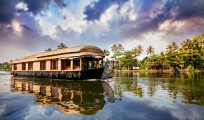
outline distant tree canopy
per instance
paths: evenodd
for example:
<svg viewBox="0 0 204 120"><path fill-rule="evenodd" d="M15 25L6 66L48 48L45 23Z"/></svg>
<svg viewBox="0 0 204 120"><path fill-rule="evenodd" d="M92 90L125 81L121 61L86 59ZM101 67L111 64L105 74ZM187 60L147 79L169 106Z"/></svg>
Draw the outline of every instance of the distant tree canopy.
<svg viewBox="0 0 204 120"><path fill-rule="evenodd" d="M64 43L60 43L57 47L57 49L60 49L67 48L67 47Z"/></svg>
<svg viewBox="0 0 204 120"><path fill-rule="evenodd" d="M10 71L11 70L10 63L6 62L2 63L0 63L0 70Z"/></svg>
<svg viewBox="0 0 204 120"><path fill-rule="evenodd" d="M166 47L166 51L163 51L159 54L155 54L155 48L152 48L154 47L150 45L146 50L146 52L149 56L144 59L140 61L137 60L137 56L139 56L143 51L144 53L143 46L139 45L137 45L131 50L124 50L124 48L121 44L115 45L117 44L112 45L111 49L114 54L113 54L112 58L114 58L117 62L116 67L117 69L119 65L121 69L129 69L131 65L138 66L142 69L171 69L173 64L177 63L176 64L180 65L183 69L204 69L204 32L203 34L195 36L192 40L188 39L184 40L179 46L177 43L173 42Z"/></svg>
<svg viewBox="0 0 204 120"><path fill-rule="evenodd" d="M110 54L110 52L106 49L104 49L103 52L105 56L109 56Z"/></svg>
<svg viewBox="0 0 204 120"><path fill-rule="evenodd" d="M50 48L47 49L47 50L44 51L52 51L52 49Z"/></svg>
<svg viewBox="0 0 204 120"><path fill-rule="evenodd" d="M57 49L63 49L68 47L64 44L64 43L60 43L57 47ZM53 51L51 50L53 49L49 48L44 51Z"/></svg>

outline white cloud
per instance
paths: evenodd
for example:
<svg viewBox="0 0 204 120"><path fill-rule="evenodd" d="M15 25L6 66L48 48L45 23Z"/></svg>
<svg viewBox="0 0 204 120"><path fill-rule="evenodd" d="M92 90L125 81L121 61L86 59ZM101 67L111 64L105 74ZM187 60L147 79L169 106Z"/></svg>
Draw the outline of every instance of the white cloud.
<svg viewBox="0 0 204 120"><path fill-rule="evenodd" d="M165 51L166 50L166 46L169 44L167 40L164 40L163 35L163 33L156 32L158 33L152 32L147 32L147 33L142 36L143 37L132 39L130 39L122 42L122 46L123 44L124 48L128 48L128 50L130 50L138 45L142 45L143 47L143 53L139 56L138 57L139 60L141 60L145 57L147 56L146 51L148 47L148 46L152 45L154 49L155 53L156 54L160 54L161 51Z"/></svg>
<svg viewBox="0 0 204 120"><path fill-rule="evenodd" d="M134 3L134 0L130 0L130 1L125 3L120 10L120 15L123 16L127 16L129 20L134 21L136 20L138 16L137 17L137 13L135 9L136 7Z"/></svg>
<svg viewBox="0 0 204 120"><path fill-rule="evenodd" d="M19 2L16 6L16 9L19 10L28 11L28 9L27 4L23 2Z"/></svg>
<svg viewBox="0 0 204 120"><path fill-rule="evenodd" d="M17 35L21 36L22 28L20 22L14 19L13 21L12 19L11 27L13 28L13 32Z"/></svg>

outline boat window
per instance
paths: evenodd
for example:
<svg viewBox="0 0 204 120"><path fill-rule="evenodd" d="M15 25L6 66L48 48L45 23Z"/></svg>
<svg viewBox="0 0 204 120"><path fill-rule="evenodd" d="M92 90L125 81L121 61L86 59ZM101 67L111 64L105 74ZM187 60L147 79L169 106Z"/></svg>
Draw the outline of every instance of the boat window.
<svg viewBox="0 0 204 120"><path fill-rule="evenodd" d="M89 61L89 69L94 69L94 61Z"/></svg>
<svg viewBox="0 0 204 120"><path fill-rule="evenodd" d="M62 70L69 70L70 68L71 60L67 59L63 60L62 61Z"/></svg>
<svg viewBox="0 0 204 120"><path fill-rule="evenodd" d="M26 63L22 63L22 70L26 70Z"/></svg>
<svg viewBox="0 0 204 120"><path fill-rule="evenodd" d="M58 64L57 60L51 60L51 70L57 70L58 68Z"/></svg>
<svg viewBox="0 0 204 120"><path fill-rule="evenodd" d="M28 70L33 70L33 62L29 62L28 65Z"/></svg>
<svg viewBox="0 0 204 120"><path fill-rule="evenodd" d="M41 61L40 64L40 70L46 70L46 61Z"/></svg>
<svg viewBox="0 0 204 120"><path fill-rule="evenodd" d="M80 60L78 59L74 59L73 61L73 65L74 69L73 67L74 70L79 69L80 65Z"/></svg>
<svg viewBox="0 0 204 120"><path fill-rule="evenodd" d="M88 69L88 61L83 61L82 66L83 64L83 69Z"/></svg>
<svg viewBox="0 0 204 120"><path fill-rule="evenodd" d="M14 70L17 70L17 64L14 64Z"/></svg>

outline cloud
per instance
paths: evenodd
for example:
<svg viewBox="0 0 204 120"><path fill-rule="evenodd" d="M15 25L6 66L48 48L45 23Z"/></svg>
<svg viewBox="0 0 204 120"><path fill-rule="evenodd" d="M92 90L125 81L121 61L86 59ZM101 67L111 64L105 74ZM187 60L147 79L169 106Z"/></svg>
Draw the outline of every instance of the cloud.
<svg viewBox="0 0 204 120"><path fill-rule="evenodd" d="M46 11L49 7L51 2L51 0L1 0L0 3L0 43L1 41L0 48L0 52L1 56L7 56L5 57L1 57L1 62L7 61L18 58L22 56L33 54L39 52L44 51L44 49L50 48L55 49L59 41L57 41L50 36L42 34L42 29L37 18L38 16L42 16L42 13ZM64 1L56 1L52 0L56 3L59 3L60 6L60 2L65 5ZM58 6L58 10L60 8L62 7ZM8 55L8 48L10 53Z"/></svg>
<svg viewBox="0 0 204 120"><path fill-rule="evenodd" d="M25 0L23 1L27 4L28 8L28 11L34 14L35 15L39 14L43 11L47 9L48 9L49 3L50 5L50 0Z"/></svg>
<svg viewBox="0 0 204 120"><path fill-rule="evenodd" d="M26 5L24 2L20 2L16 5L16 9L22 11L20 10L24 11L28 11L27 3Z"/></svg>
<svg viewBox="0 0 204 120"><path fill-rule="evenodd" d="M131 7L128 7L133 9L132 14L135 16L134 19L129 19L132 17L127 17L125 13L127 13L131 10L126 10L124 13L119 15L117 12L114 14L118 14L118 15L117 19L110 21L110 25L112 29L116 28L121 30L124 37L133 38L141 35L146 32L157 30L158 30L159 26L164 23L164 22L169 20L176 21L198 17L203 17L204 13L203 14L204 8L204 1L202 0L195 1L187 0L188 1L180 0L168 0L166 1L162 0L154 1L150 0L140 1L134 0L136 1L130 0L122 5L118 5L122 9L116 9L119 10L123 9L123 6L128 3L132 3L134 7L129 6ZM106 10L115 4L115 1L110 2L104 2L98 1L98 2L91 3L93 4L87 6L84 12L88 21L100 20L100 17L104 14ZM117 24L114 23L119 23Z"/></svg>
<svg viewBox="0 0 204 120"><path fill-rule="evenodd" d="M4 27L4 29L0 34L0 43L1 41L0 48L0 52L1 56L5 56L7 56L5 58L3 57L1 59L1 61L10 61L8 60L19 58L23 56L32 54L43 51L48 48L50 47L56 49L53 47L57 46L58 42L53 39L49 36L43 35L41 33L41 29L38 22L34 17L27 13L23 13L25 14L20 14L13 19L8 27Z"/></svg>
<svg viewBox="0 0 204 120"><path fill-rule="evenodd" d="M67 7L67 2L66 4L64 0L54 0L57 6L59 6L61 8Z"/></svg>
<svg viewBox="0 0 204 120"><path fill-rule="evenodd" d="M118 6L123 6L121 5L129 0L99 0L97 1L96 1L92 3L91 4L91 5L86 6L84 13L86 15L85 19L89 21L99 20L102 14L110 7L115 4L120 5Z"/></svg>
<svg viewBox="0 0 204 120"><path fill-rule="evenodd" d="M174 16L176 20L185 19L191 18L194 17L200 17L204 18L204 0L194 0L196 1L188 0L174 0L170 3L174 5L173 9L174 9L175 16Z"/></svg>
<svg viewBox="0 0 204 120"><path fill-rule="evenodd" d="M0 28L2 24L6 24L10 23L13 18L15 17L15 13L16 9L15 8L16 0L0 0Z"/></svg>
<svg viewBox="0 0 204 120"><path fill-rule="evenodd" d="M78 39L79 41L79 35L81 34L71 29L64 29L59 25L56 26L56 28L55 26L52 34L52 38L56 39L57 41L65 43L69 43L68 47L69 46L72 46L77 44Z"/></svg>

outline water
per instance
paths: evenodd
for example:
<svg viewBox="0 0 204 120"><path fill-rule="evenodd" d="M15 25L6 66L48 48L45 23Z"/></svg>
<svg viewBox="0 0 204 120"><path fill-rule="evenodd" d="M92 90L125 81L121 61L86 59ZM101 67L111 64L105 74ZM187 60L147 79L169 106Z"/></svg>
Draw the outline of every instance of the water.
<svg viewBox="0 0 204 120"><path fill-rule="evenodd" d="M126 72L115 72L113 78L103 81L94 80L84 81L72 81L52 79L17 77L13 77L6 73L0 73L0 120L21 120L25 119L32 120L62 120L67 119L71 120L76 119L84 120L91 119L104 120L108 119L113 120L126 120L130 119L149 120L162 120L181 119L204 120L204 76L202 73L196 74L185 74L177 76L170 74L142 73Z"/></svg>

